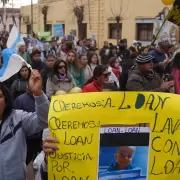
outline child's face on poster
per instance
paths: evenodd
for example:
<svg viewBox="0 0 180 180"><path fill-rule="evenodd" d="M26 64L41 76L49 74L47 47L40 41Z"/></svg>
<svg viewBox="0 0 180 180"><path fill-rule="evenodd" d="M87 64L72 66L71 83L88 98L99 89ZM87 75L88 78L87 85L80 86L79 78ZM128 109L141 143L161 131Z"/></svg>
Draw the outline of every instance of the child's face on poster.
<svg viewBox="0 0 180 180"><path fill-rule="evenodd" d="M115 156L119 169L122 170L124 169L131 163L134 152L132 149L127 146L121 146L123 147L119 147L115 155Z"/></svg>

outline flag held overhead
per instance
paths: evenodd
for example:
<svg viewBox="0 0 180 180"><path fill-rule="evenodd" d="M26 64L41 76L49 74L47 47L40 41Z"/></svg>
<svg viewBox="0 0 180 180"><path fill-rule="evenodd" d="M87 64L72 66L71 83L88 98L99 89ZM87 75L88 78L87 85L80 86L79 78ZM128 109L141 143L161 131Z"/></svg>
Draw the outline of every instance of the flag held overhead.
<svg viewBox="0 0 180 180"><path fill-rule="evenodd" d="M173 5L173 6L170 11L167 17L167 20L179 26L180 26L180 0L176 0Z"/></svg>
<svg viewBox="0 0 180 180"><path fill-rule="evenodd" d="M2 82L8 79L12 76L16 74L21 69L23 64L26 64L29 68L32 67L28 64L27 63L22 57L16 54L15 53L12 49L8 48L6 50L5 48L2 52L3 61L3 65L1 69L0 70L0 82Z"/></svg>

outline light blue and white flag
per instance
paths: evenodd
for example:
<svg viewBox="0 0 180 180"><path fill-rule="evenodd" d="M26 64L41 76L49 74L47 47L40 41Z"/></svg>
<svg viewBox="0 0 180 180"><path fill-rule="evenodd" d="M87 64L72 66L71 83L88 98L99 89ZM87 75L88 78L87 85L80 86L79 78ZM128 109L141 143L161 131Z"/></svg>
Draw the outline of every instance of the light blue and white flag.
<svg viewBox="0 0 180 180"><path fill-rule="evenodd" d="M2 51L3 63L3 65L1 69L0 70L0 82L2 82L8 79L12 76L16 74L21 69L23 64L26 64L30 69L31 67L22 57L17 54L15 54L15 53L12 49L8 48L7 48Z"/></svg>
<svg viewBox="0 0 180 180"><path fill-rule="evenodd" d="M10 48L16 51L17 50L16 47L19 42L24 42L23 38L20 33L17 26L14 24L9 35L9 37L7 43L7 48Z"/></svg>

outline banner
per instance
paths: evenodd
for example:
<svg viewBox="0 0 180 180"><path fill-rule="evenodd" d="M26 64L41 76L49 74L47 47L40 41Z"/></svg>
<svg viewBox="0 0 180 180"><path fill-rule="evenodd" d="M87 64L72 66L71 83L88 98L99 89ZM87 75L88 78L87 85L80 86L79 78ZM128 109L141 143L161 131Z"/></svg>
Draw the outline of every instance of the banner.
<svg viewBox="0 0 180 180"><path fill-rule="evenodd" d="M180 26L180 0L175 0L175 2L169 14L168 15L168 20L177 25Z"/></svg>
<svg viewBox="0 0 180 180"><path fill-rule="evenodd" d="M63 25L61 24L54 24L53 26L54 32L54 36L57 37L63 37L64 35Z"/></svg>
<svg viewBox="0 0 180 180"><path fill-rule="evenodd" d="M179 112L180 100L180 96L172 94L160 93L136 92L110 92L108 93L98 93L74 94L52 97L49 114L48 123L51 135L59 140L59 150L49 155L48 162L48 175L50 180L105 180L121 179L122 180L166 180L168 179L175 180L179 179L180 159L180 145L179 141L180 133L180 116Z"/></svg>
<svg viewBox="0 0 180 180"><path fill-rule="evenodd" d="M175 24L171 23L173 22L167 21L166 21L158 35L158 37L155 43L156 44L158 44L158 42L162 42L170 44L173 44L176 48L179 44L179 27ZM160 20L159 19L155 19L153 29L153 36L156 36L163 23L164 19ZM165 10L165 17L168 14L169 10L170 9L166 7Z"/></svg>
<svg viewBox="0 0 180 180"><path fill-rule="evenodd" d="M46 41L51 41L51 32L38 32L38 38L41 40L43 37L45 40Z"/></svg>

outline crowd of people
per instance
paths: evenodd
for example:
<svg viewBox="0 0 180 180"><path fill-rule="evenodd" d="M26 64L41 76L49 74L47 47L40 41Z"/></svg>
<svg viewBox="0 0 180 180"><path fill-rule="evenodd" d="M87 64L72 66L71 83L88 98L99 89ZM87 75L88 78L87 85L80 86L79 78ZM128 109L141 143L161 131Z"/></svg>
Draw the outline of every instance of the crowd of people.
<svg viewBox="0 0 180 180"><path fill-rule="evenodd" d="M180 94L180 52L176 52L176 49L170 44L159 42L156 47L149 46L143 47L140 42L135 41L128 47L127 39L122 39L115 45L114 45L105 40L103 48L99 50L96 47L96 41L89 39L79 40L78 42L70 41L66 38L59 40L54 40L50 43L44 42L44 48L36 47L32 48L31 53L29 53L27 43L21 42L17 44L17 52L27 63L31 65L32 71L25 63L22 67L19 72L9 79L4 82L0 82L0 175L0 180L13 179L26 179L26 166L35 159L38 154L42 151L42 138L43 142L44 157L39 168L39 175L42 180L47 180L47 155L59 148L51 143L58 143L57 139L50 137L47 129L43 131L47 126L47 120L49 104L52 96L70 93L84 93L110 91L140 91L163 92ZM3 66L3 59L2 57L0 65Z"/></svg>

